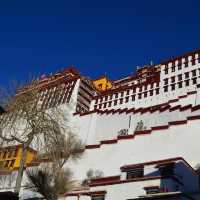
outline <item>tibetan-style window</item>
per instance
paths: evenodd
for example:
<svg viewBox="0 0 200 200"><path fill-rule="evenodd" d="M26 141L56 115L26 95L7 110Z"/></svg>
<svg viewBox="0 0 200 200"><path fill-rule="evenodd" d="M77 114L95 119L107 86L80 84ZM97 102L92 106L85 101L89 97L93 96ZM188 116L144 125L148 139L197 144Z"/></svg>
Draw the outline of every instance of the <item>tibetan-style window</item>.
<svg viewBox="0 0 200 200"><path fill-rule="evenodd" d="M171 90L175 90L175 84L172 84L171 86Z"/></svg>
<svg viewBox="0 0 200 200"><path fill-rule="evenodd" d="M182 74L179 74L178 77L178 81L181 81L182 79Z"/></svg>
<svg viewBox="0 0 200 200"><path fill-rule="evenodd" d="M193 77L196 76L196 70L194 70L193 69L192 74Z"/></svg>
<svg viewBox="0 0 200 200"><path fill-rule="evenodd" d="M185 75L185 79L189 78L189 72L186 72Z"/></svg>
<svg viewBox="0 0 200 200"><path fill-rule="evenodd" d="M115 98L118 98L118 93L116 93L115 96Z"/></svg>
<svg viewBox="0 0 200 200"><path fill-rule="evenodd" d="M132 95L132 101L135 101L135 95Z"/></svg>
<svg viewBox="0 0 200 200"><path fill-rule="evenodd" d="M185 64L184 62L186 68L187 66L188 68L188 58L185 58Z"/></svg>
<svg viewBox="0 0 200 200"><path fill-rule="evenodd" d="M174 83L175 81L175 76L171 77L171 83Z"/></svg>
<svg viewBox="0 0 200 200"><path fill-rule="evenodd" d="M164 88L164 92L168 92L168 86L165 86Z"/></svg>
<svg viewBox="0 0 200 200"><path fill-rule="evenodd" d="M129 90L127 90L127 95L129 95Z"/></svg>
<svg viewBox="0 0 200 200"><path fill-rule="evenodd" d="M111 107L112 103L112 101L109 101L108 103L108 107Z"/></svg>
<svg viewBox="0 0 200 200"><path fill-rule="evenodd" d="M144 98L148 97L147 96L147 92L144 92Z"/></svg>
<svg viewBox="0 0 200 200"><path fill-rule="evenodd" d="M121 97L123 97L124 96L124 92L121 92Z"/></svg>
<svg viewBox="0 0 200 200"><path fill-rule="evenodd" d="M167 85L168 83L168 78L165 78L164 81L164 85Z"/></svg>
<svg viewBox="0 0 200 200"><path fill-rule="evenodd" d="M182 82L179 82L178 84L178 88L182 88Z"/></svg>
<svg viewBox="0 0 200 200"><path fill-rule="evenodd" d="M144 177L144 166L141 166L137 167L130 169L127 171L127 175L126 178L129 179L140 178Z"/></svg>
<svg viewBox="0 0 200 200"><path fill-rule="evenodd" d="M120 104L124 103L123 102L123 98L120 99Z"/></svg>
<svg viewBox="0 0 200 200"><path fill-rule="evenodd" d="M171 72L175 72L175 66L172 66L171 71Z"/></svg>
<svg viewBox="0 0 200 200"><path fill-rule="evenodd" d="M165 74L168 74L168 68L165 68Z"/></svg>
<svg viewBox="0 0 200 200"><path fill-rule="evenodd" d="M186 80L185 82L185 86L189 86L189 80Z"/></svg>
<svg viewBox="0 0 200 200"><path fill-rule="evenodd" d="M117 100L114 101L114 106L117 105Z"/></svg>
<svg viewBox="0 0 200 200"><path fill-rule="evenodd" d="M129 100L129 96L125 98L125 102L128 102Z"/></svg>
<svg viewBox="0 0 200 200"><path fill-rule="evenodd" d="M181 61L178 61L178 70L181 70L182 68Z"/></svg>
<svg viewBox="0 0 200 200"><path fill-rule="evenodd" d="M153 90L150 90L150 96L153 96Z"/></svg>
<svg viewBox="0 0 200 200"><path fill-rule="evenodd" d="M108 100L108 96L105 96L105 101L107 101Z"/></svg>
<svg viewBox="0 0 200 200"><path fill-rule="evenodd" d="M197 84L197 78L193 78L192 80L192 84Z"/></svg>
<svg viewBox="0 0 200 200"><path fill-rule="evenodd" d="M156 91L156 95L160 94L159 93L159 88L157 88Z"/></svg>
<svg viewBox="0 0 200 200"><path fill-rule="evenodd" d="M140 92L138 95L138 99L141 99L142 95Z"/></svg>

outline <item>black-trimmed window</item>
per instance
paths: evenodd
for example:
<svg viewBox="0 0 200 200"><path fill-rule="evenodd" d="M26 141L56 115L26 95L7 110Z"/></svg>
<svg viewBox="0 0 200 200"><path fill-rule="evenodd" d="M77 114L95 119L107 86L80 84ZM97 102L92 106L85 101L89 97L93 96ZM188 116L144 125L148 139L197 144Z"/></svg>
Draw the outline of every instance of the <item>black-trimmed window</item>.
<svg viewBox="0 0 200 200"><path fill-rule="evenodd" d="M129 95L129 91L130 92L128 89L126 94Z"/></svg>
<svg viewBox="0 0 200 200"><path fill-rule="evenodd" d="M168 68L166 68L164 70L166 75L167 73L168 75Z"/></svg>
<svg viewBox="0 0 200 200"><path fill-rule="evenodd" d="M178 88L182 88L182 81L178 83Z"/></svg>
<svg viewBox="0 0 200 200"><path fill-rule="evenodd" d="M189 80L185 80L185 86L189 86Z"/></svg>
<svg viewBox="0 0 200 200"><path fill-rule="evenodd" d="M123 98L120 99L120 104L123 104Z"/></svg>
<svg viewBox="0 0 200 200"><path fill-rule="evenodd" d="M124 96L124 92L121 92L121 97L123 97Z"/></svg>
<svg viewBox="0 0 200 200"><path fill-rule="evenodd" d="M186 72L185 75L185 79L189 78L189 72Z"/></svg>
<svg viewBox="0 0 200 200"><path fill-rule="evenodd" d="M172 66L171 68L171 72L175 72L175 66Z"/></svg>
<svg viewBox="0 0 200 200"><path fill-rule="evenodd" d="M147 96L147 92L144 92L144 98L148 97Z"/></svg>
<svg viewBox="0 0 200 200"><path fill-rule="evenodd" d="M106 108L107 104L107 103L102 104L105 105L102 107Z"/></svg>
<svg viewBox="0 0 200 200"><path fill-rule="evenodd" d="M108 100L108 96L105 96L105 101L107 101Z"/></svg>
<svg viewBox="0 0 200 200"><path fill-rule="evenodd" d="M179 74L178 77L178 81L181 81L182 79L182 74Z"/></svg>
<svg viewBox="0 0 200 200"><path fill-rule="evenodd" d="M178 63L178 70L181 70L182 69L182 65L180 60Z"/></svg>
<svg viewBox="0 0 200 200"><path fill-rule="evenodd" d="M175 81L175 76L171 77L171 83L174 83Z"/></svg>
<svg viewBox="0 0 200 200"><path fill-rule="evenodd" d="M175 90L175 84L173 84L172 83L171 88L172 91Z"/></svg>
<svg viewBox="0 0 200 200"><path fill-rule="evenodd" d="M125 99L126 104L129 100L129 96L125 98Z"/></svg>
<svg viewBox="0 0 200 200"><path fill-rule="evenodd" d="M99 109L101 109L102 108L102 104L99 104Z"/></svg>
<svg viewBox="0 0 200 200"><path fill-rule="evenodd" d="M132 101L135 101L135 95L132 95Z"/></svg>
<svg viewBox="0 0 200 200"><path fill-rule="evenodd" d="M153 96L153 90L148 91L150 92L150 96Z"/></svg>
<svg viewBox="0 0 200 200"><path fill-rule="evenodd" d="M197 84L197 78L193 78L192 81L193 86L195 84Z"/></svg>
<svg viewBox="0 0 200 200"><path fill-rule="evenodd" d="M164 92L168 92L168 86L164 86Z"/></svg>
<svg viewBox="0 0 200 200"><path fill-rule="evenodd" d="M117 105L117 101L119 100L114 100L114 106Z"/></svg>
<svg viewBox="0 0 200 200"><path fill-rule="evenodd" d="M193 77L196 76L196 70L192 70L192 75Z"/></svg>
<svg viewBox="0 0 200 200"><path fill-rule="evenodd" d="M165 78L164 81L164 85L167 85L168 83L168 78Z"/></svg>
<svg viewBox="0 0 200 200"><path fill-rule="evenodd" d="M108 103L108 107L111 107L112 103L112 101L109 101Z"/></svg>
<svg viewBox="0 0 200 200"><path fill-rule="evenodd" d="M126 179L129 179L127 180L131 179L140 178L144 177L144 166L138 166L140 167L136 167L128 170L126 175Z"/></svg>
<svg viewBox="0 0 200 200"><path fill-rule="evenodd" d="M118 93L115 93L115 98L118 98Z"/></svg>
<svg viewBox="0 0 200 200"><path fill-rule="evenodd" d="M160 94L159 93L159 88L157 88L156 91L156 95Z"/></svg>
<svg viewBox="0 0 200 200"><path fill-rule="evenodd" d="M138 99L141 99L142 98L142 94L140 92L138 95Z"/></svg>

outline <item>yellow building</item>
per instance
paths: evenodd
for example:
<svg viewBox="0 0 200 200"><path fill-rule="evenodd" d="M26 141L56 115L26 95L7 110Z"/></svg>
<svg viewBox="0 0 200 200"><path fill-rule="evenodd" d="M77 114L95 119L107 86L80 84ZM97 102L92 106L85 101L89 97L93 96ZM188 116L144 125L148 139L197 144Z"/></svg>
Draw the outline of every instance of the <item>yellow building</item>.
<svg viewBox="0 0 200 200"><path fill-rule="evenodd" d="M93 80L93 84L96 89L100 91L105 91L112 88L112 84L110 80L109 82L109 79L105 76L103 76L95 80Z"/></svg>
<svg viewBox="0 0 200 200"><path fill-rule="evenodd" d="M11 146L0 148L0 170L10 170L10 171L18 169L20 165L20 162L22 154L22 145L14 145L16 146ZM34 150L30 148L29 148L27 152L26 165L27 165L33 161L36 156L37 152Z"/></svg>

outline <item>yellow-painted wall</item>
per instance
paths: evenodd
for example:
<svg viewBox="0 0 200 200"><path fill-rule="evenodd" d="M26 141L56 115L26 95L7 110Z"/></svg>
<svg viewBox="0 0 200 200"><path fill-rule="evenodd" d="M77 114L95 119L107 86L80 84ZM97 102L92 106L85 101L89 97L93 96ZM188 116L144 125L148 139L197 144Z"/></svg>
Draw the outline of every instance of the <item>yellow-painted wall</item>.
<svg viewBox="0 0 200 200"><path fill-rule="evenodd" d="M112 88L112 83L106 78L108 77L102 77L98 79L93 81L93 84L96 89L100 91L105 91Z"/></svg>
<svg viewBox="0 0 200 200"><path fill-rule="evenodd" d="M22 147L20 146L12 146L8 148L9 147L7 147L3 149L0 149L0 169L11 170L18 169L20 165L20 162L22 154ZM36 151L32 150L33 149L28 149L27 154L26 160L26 164L30 163L35 157L36 155Z"/></svg>

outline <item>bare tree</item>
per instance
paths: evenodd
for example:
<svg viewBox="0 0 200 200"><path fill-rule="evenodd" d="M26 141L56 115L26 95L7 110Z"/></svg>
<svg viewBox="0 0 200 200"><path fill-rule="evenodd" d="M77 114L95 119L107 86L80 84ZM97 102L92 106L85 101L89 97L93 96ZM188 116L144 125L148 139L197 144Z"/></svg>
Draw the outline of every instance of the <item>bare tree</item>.
<svg viewBox="0 0 200 200"><path fill-rule="evenodd" d="M59 196L69 191L73 188L75 182L72 179L72 175L70 170L68 169L64 169L54 170L54 168L48 167L44 167L42 168L28 169L27 174L28 179L27 188L42 195L46 200L57 200Z"/></svg>
<svg viewBox="0 0 200 200"><path fill-rule="evenodd" d="M69 121L64 113L58 107L54 107L48 110L42 109L41 104L39 97L41 92L38 87L37 82L33 82L22 89L18 89L18 93L12 98L8 98L8 101L6 105L7 110L6 114L1 115L0 126L0 139L2 145L13 144L22 144L22 154L15 187L15 192L19 193L23 176L24 168L26 167L26 163L27 151L29 147L32 147L40 152L39 157L44 156L43 158L56 161L55 163L61 168L70 156L76 158L81 155L83 147L82 143L74 136L67 122Z"/></svg>

